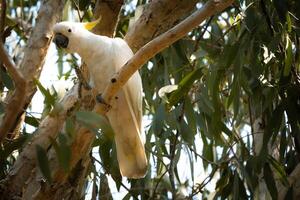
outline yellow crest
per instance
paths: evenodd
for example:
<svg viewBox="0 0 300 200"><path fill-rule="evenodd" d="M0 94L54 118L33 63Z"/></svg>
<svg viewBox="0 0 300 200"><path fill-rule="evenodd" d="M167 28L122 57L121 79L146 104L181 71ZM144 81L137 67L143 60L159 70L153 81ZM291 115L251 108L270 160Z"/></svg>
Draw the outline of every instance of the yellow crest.
<svg viewBox="0 0 300 200"><path fill-rule="evenodd" d="M90 22L83 23L84 28L88 30L92 30L101 20L101 18L100 16L97 20Z"/></svg>

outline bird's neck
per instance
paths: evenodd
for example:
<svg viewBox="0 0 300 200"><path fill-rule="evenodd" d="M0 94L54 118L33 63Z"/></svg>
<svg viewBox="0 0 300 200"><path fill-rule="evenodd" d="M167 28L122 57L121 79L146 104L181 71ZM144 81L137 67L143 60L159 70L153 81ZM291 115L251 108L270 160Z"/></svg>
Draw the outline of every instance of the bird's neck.
<svg viewBox="0 0 300 200"><path fill-rule="evenodd" d="M76 45L74 45L74 51L80 55L82 59L86 62L88 62L88 60L93 59L94 54L95 55L99 55L98 56L105 53L105 52L109 46L110 40L108 37L96 35L89 32L84 34L86 36L82 37L82 36L76 41L78 41Z"/></svg>

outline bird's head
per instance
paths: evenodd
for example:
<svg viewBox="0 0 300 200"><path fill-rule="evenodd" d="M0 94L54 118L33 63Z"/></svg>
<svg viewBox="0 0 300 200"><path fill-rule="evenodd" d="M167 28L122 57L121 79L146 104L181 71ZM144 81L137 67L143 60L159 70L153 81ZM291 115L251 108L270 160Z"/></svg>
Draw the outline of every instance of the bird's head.
<svg viewBox="0 0 300 200"><path fill-rule="evenodd" d="M68 51L73 52L79 44L79 38L84 36L86 32L94 28L96 25L100 20L100 19L97 20L92 22L82 23L71 22L65 21L55 24L53 29L54 35L53 41L57 46L58 48L62 48L67 50Z"/></svg>

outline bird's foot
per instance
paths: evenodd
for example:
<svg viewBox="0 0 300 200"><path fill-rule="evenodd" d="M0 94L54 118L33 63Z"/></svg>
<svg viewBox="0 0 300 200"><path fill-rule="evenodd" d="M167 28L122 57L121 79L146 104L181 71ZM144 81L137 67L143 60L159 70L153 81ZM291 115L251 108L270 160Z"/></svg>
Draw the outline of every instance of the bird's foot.
<svg viewBox="0 0 300 200"><path fill-rule="evenodd" d="M110 104L106 103L102 96L101 92L100 94L97 94L96 97L96 101L101 104L105 106L105 108L106 112L110 110L112 106Z"/></svg>

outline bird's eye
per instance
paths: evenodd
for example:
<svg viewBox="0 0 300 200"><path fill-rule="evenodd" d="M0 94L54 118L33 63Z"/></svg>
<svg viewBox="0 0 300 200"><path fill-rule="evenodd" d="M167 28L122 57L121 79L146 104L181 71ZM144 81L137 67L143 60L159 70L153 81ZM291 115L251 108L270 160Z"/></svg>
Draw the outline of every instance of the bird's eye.
<svg viewBox="0 0 300 200"><path fill-rule="evenodd" d="M68 29L68 32L72 32L72 30L70 29Z"/></svg>

